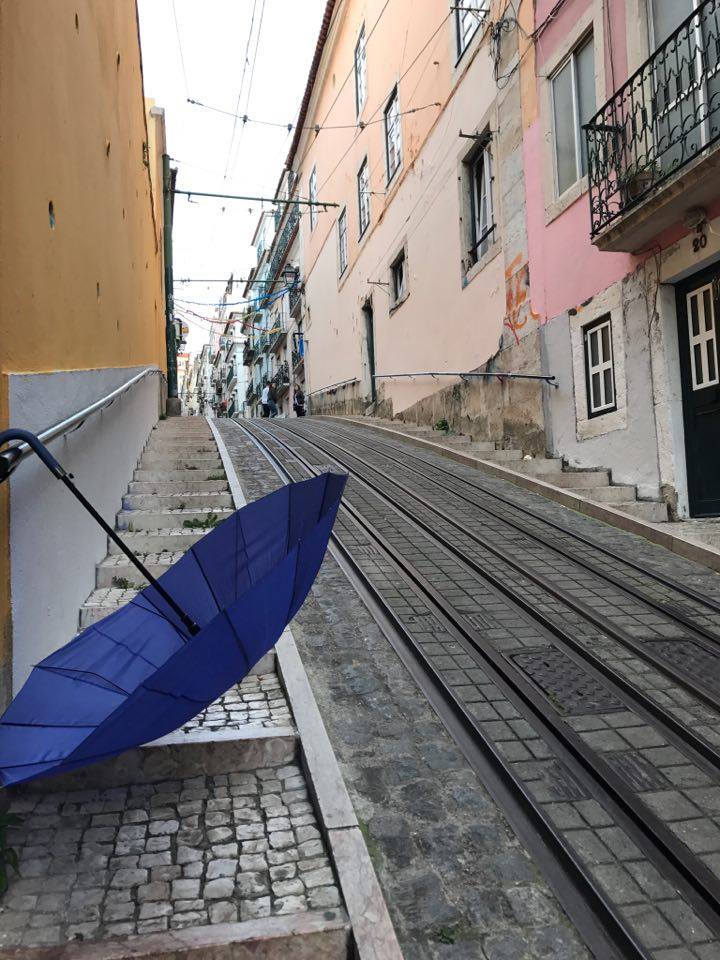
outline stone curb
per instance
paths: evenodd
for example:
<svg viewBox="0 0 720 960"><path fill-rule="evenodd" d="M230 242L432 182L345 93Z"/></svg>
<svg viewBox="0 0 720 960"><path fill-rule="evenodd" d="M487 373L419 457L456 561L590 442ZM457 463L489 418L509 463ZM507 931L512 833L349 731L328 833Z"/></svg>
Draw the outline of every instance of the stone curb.
<svg viewBox="0 0 720 960"><path fill-rule="evenodd" d="M300 752L309 788L313 795L320 815L320 822L329 846L353 932L355 957L359 960L404 960L383 895L330 741L289 626L276 645L278 671L282 680L300 738ZM239 481L222 439L217 435L218 444L231 488Z"/></svg>
<svg viewBox="0 0 720 960"><path fill-rule="evenodd" d="M340 417L327 415L318 419L356 422L383 433L401 437L409 443L432 451L444 457L488 473L500 479L504 479L585 515L640 536L685 558L699 563L720 572L720 551L671 534L661 529L661 525L657 525L644 521L606 505L589 500L546 482L464 453L431 441L372 423L366 423L362 418Z"/></svg>
<svg viewBox="0 0 720 960"><path fill-rule="evenodd" d="M275 917L230 924L218 924L163 933L132 936L123 941L73 942L61 946L33 948L21 947L0 951L1 960L260 960L280 960L291 956L295 960L335 960L348 954L350 934L347 916L343 910L338 909L324 912Z"/></svg>

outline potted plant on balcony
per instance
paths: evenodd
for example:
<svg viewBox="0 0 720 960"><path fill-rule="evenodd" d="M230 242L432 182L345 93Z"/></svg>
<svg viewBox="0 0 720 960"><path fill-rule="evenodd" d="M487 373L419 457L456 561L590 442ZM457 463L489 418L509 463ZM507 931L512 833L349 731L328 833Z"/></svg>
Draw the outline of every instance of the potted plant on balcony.
<svg viewBox="0 0 720 960"><path fill-rule="evenodd" d="M633 161L619 174L618 185L622 192L626 203L632 203L643 197L654 185L659 179L661 172L659 163L653 160L642 159Z"/></svg>

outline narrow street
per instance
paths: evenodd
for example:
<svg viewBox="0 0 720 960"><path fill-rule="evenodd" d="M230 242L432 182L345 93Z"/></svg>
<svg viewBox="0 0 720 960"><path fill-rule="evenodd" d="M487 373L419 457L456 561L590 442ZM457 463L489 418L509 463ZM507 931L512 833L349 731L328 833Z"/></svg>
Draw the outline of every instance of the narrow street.
<svg viewBox="0 0 720 960"><path fill-rule="evenodd" d="M642 540L576 514L524 491L356 423L331 420L219 423L241 477L253 479L255 496L282 482L331 468L351 473L344 506L336 524L334 550L296 627L313 685L355 802L365 821L371 849L406 956L443 957L444 943L457 943L456 956L473 956L480 939L489 957L584 956L584 949L554 900L555 894L595 956L718 957L720 703L717 697L720 584L716 575ZM336 562L357 588L382 629L356 610ZM510 872L516 885L510 898L502 889Z"/></svg>

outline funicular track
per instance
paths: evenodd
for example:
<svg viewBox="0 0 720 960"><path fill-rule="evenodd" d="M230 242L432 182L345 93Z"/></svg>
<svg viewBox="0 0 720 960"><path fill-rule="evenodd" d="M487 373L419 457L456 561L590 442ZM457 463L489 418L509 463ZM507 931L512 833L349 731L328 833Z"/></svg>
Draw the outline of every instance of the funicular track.
<svg viewBox="0 0 720 960"><path fill-rule="evenodd" d="M580 619L591 626L589 637L632 651L632 660L655 666L640 643L596 611L536 576L502 577L507 552L449 514L448 484L442 489L446 507L440 508L426 496L370 460L407 467L407 462L367 444L369 454L359 457L357 440L327 427L253 424L241 426L287 478L298 479L327 468L348 470L351 477L335 536L338 558L386 629L386 634L553 884L567 910L596 956L661 957L675 935L690 956L720 956L720 886L711 849L715 833L720 844L714 789L720 797L720 755L700 727L694 731L605 658L576 637ZM686 688L682 692L700 702L707 722L720 721L720 708L710 687L678 674L665 662L662 677ZM493 627L493 615L520 623L520 640L509 641ZM611 849L599 854L587 846L592 832ZM657 919L680 917L663 937ZM595 822L572 815L595 804ZM692 634L714 645L711 626ZM552 667L566 673L566 684L557 686ZM622 890L624 876L634 889Z"/></svg>

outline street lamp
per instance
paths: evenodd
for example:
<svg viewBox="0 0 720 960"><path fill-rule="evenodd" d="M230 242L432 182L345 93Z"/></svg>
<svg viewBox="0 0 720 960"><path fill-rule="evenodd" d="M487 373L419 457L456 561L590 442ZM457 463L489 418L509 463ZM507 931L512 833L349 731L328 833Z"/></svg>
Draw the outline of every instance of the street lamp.
<svg viewBox="0 0 720 960"><path fill-rule="evenodd" d="M282 278L285 286L290 287L297 282L299 270L290 264L286 264L282 272Z"/></svg>

